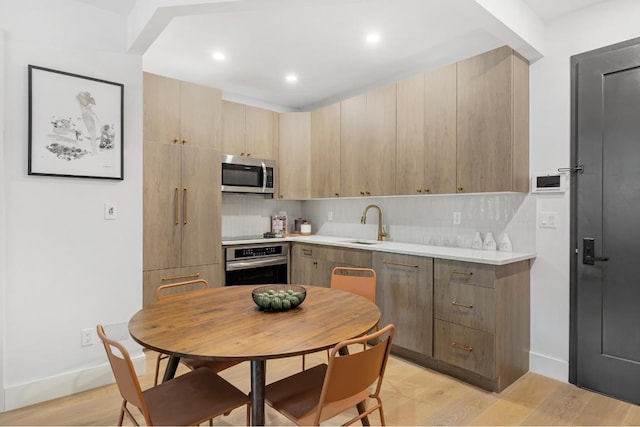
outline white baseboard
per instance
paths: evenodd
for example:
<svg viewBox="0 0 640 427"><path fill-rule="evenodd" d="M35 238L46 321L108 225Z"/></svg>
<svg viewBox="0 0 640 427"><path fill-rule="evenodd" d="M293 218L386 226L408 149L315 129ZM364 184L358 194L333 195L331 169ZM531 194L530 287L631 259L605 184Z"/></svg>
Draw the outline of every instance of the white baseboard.
<svg viewBox="0 0 640 427"><path fill-rule="evenodd" d="M568 383L569 366L567 361L554 358L544 355L532 352L530 352L530 371L538 374L558 380L563 382Z"/></svg>
<svg viewBox="0 0 640 427"><path fill-rule="evenodd" d="M11 410L37 403L73 394L109 384L115 383L110 364L106 363L99 366L64 374L59 376L41 379L33 382L7 387L4 391L5 412ZM136 371L139 375L146 373L146 357L141 351L139 355L130 355Z"/></svg>

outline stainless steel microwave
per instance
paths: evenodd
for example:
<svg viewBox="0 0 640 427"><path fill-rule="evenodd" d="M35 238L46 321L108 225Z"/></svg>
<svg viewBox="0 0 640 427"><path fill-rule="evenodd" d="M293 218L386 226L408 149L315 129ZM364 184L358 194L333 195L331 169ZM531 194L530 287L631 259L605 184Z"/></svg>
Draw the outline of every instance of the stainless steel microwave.
<svg viewBox="0 0 640 427"><path fill-rule="evenodd" d="M275 185L275 161L266 159L260 159L242 156L226 155L222 155L222 191L226 192L263 194L273 196Z"/></svg>

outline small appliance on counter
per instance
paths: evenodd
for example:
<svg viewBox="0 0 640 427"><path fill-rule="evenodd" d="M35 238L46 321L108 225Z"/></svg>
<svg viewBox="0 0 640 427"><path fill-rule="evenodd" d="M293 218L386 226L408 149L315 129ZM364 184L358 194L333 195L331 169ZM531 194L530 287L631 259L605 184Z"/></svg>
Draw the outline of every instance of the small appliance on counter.
<svg viewBox="0 0 640 427"><path fill-rule="evenodd" d="M294 221L294 229L293 234L308 235L312 234L311 233L311 225L308 221L303 218L296 218Z"/></svg>

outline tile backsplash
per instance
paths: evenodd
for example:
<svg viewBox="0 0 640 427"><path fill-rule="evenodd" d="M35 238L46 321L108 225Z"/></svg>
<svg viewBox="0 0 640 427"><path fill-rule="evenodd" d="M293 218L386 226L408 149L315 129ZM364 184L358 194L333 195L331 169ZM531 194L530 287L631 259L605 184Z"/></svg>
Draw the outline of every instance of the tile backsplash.
<svg viewBox="0 0 640 427"><path fill-rule="evenodd" d="M303 217L311 222L313 234L369 239L377 239L377 212L374 208L367 213L367 224L361 224L360 219L367 204L376 204L382 209L384 226L388 234L386 240L399 242L461 247L470 247L475 231L480 232L483 238L490 231L498 242L506 231L512 242L514 251L535 251L536 244L535 240L536 196L524 193L484 193L482 194L372 197L366 198L344 198L297 201L284 201L273 199L265 199L260 196L234 195L223 195L222 218L222 236L229 236L261 234L270 230L270 215L283 211L287 211L290 232L294 218ZM460 212L460 224L453 224L453 212Z"/></svg>
<svg viewBox="0 0 640 427"><path fill-rule="evenodd" d="M222 218L221 229L223 238L228 237L261 235L265 232L271 231L271 216L283 211L287 213L289 224L293 224L293 220L301 216L302 212L302 201L297 201L270 199L265 199L263 195L243 194L222 194ZM289 231L293 230L290 225Z"/></svg>

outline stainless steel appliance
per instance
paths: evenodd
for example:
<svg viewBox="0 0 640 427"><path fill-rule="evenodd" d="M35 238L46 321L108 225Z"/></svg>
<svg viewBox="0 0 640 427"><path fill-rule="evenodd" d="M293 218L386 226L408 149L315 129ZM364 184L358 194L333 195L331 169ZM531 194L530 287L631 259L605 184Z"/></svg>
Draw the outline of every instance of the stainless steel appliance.
<svg viewBox="0 0 640 427"><path fill-rule="evenodd" d="M282 284L288 283L288 260L289 244L285 242L279 242L277 243L268 243L250 244L229 246L225 248L225 285Z"/></svg>
<svg viewBox="0 0 640 427"><path fill-rule="evenodd" d="M268 196L273 197L275 186L275 161L266 159L258 159L244 156L222 155L222 186L221 188L223 192L252 193L264 194Z"/></svg>

